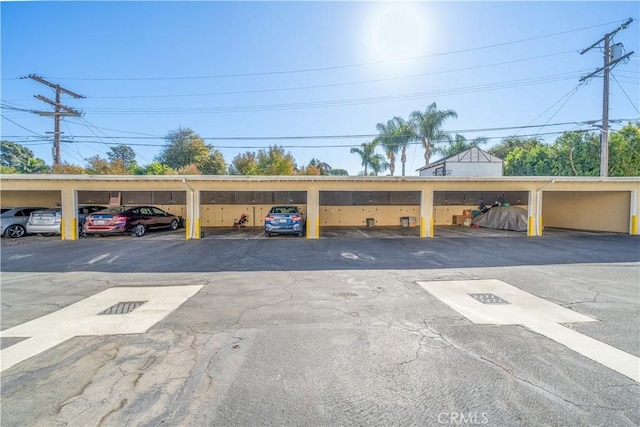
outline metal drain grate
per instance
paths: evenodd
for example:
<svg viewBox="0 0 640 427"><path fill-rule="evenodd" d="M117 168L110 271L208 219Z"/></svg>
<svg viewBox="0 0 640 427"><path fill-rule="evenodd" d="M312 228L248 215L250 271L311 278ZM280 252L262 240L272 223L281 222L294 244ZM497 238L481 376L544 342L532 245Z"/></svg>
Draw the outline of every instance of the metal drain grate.
<svg viewBox="0 0 640 427"><path fill-rule="evenodd" d="M99 314L100 315L109 315L126 314L131 312L148 301L129 301L127 302L120 302L110 307Z"/></svg>
<svg viewBox="0 0 640 427"><path fill-rule="evenodd" d="M493 305L502 305L509 304L511 303L501 298L494 294L490 293L469 293L468 295L475 299L484 304Z"/></svg>

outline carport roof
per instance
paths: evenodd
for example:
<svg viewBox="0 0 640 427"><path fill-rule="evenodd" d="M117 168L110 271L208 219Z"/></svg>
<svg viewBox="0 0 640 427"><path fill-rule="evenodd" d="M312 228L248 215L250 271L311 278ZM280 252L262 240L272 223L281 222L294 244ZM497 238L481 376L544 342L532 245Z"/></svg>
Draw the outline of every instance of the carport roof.
<svg viewBox="0 0 640 427"><path fill-rule="evenodd" d="M248 182L422 182L426 181L435 182L535 182L543 183L556 182L582 182L586 183L605 182L633 182L640 183L640 177L594 177L552 176L518 176L484 177L426 176L299 176L260 176L238 175L89 175L41 174L1 174L0 179L4 181L79 181L87 182L96 181L157 181L178 182L182 183L186 181L225 181Z"/></svg>

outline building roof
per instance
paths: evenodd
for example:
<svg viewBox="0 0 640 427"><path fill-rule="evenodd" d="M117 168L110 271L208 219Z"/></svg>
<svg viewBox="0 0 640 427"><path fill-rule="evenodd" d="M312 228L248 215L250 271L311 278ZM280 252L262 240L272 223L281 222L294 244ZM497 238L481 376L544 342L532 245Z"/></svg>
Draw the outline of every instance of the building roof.
<svg viewBox="0 0 640 427"><path fill-rule="evenodd" d="M452 161L456 163L502 163L503 160L477 147L473 147L448 157L439 160L417 169L419 171L442 165L448 161Z"/></svg>

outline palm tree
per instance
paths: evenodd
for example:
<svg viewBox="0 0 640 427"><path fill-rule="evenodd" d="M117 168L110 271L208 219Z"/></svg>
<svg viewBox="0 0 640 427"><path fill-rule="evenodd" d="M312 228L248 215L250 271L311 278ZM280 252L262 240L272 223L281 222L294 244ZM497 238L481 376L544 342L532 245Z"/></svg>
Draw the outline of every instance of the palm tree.
<svg viewBox="0 0 640 427"><path fill-rule="evenodd" d="M393 176L395 169L395 161L396 155L399 149L399 146L397 142L397 130L395 120L388 120L386 125L382 123L379 123L375 126L379 133L377 139L382 146L389 163L390 175Z"/></svg>
<svg viewBox="0 0 640 427"><path fill-rule="evenodd" d="M356 153L360 155L365 176L369 175L368 168L371 167L373 172L376 174L387 169L388 163L384 160L384 156L380 154L374 153L379 143L378 138L370 142L361 144L360 147L354 147L350 149L351 153Z"/></svg>
<svg viewBox="0 0 640 427"><path fill-rule="evenodd" d="M373 158L371 160L371 164L370 164L372 172L372 174L378 175L382 172L383 172L389 168L390 164L386 161L384 156L380 154L375 154Z"/></svg>
<svg viewBox="0 0 640 427"><path fill-rule="evenodd" d="M415 140L421 140L423 146L425 150L425 165L428 165L432 153L434 149L435 144L443 142L447 142L451 141L451 137L449 133L442 130L442 127L445 121L450 118L457 118L457 113L453 110L438 110L435 101L427 107L424 113L420 111L414 111L410 116L410 121L413 131Z"/></svg>
<svg viewBox="0 0 640 427"><path fill-rule="evenodd" d="M443 155L443 156L448 157L469 149L473 147L479 147L479 146L487 143L488 139L485 137L477 137L472 140L468 140L463 136L459 134L456 134L454 139L450 141L448 145L444 147L438 147L434 148L434 153L436 152Z"/></svg>
<svg viewBox="0 0 640 427"><path fill-rule="evenodd" d="M396 141L397 145L401 152L402 176L405 176L406 154L406 150L409 143L413 138L413 133L411 128L410 123L406 122L403 118L397 116L393 118L395 124L396 136Z"/></svg>
<svg viewBox="0 0 640 427"><path fill-rule="evenodd" d="M15 166L19 173L30 174L34 174L45 173L49 169L42 159L31 157L25 157L18 160L18 162Z"/></svg>

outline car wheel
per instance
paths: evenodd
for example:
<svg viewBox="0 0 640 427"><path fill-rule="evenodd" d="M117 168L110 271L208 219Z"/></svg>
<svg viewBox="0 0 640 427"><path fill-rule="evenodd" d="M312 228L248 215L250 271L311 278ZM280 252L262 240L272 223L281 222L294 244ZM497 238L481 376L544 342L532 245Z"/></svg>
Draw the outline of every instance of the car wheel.
<svg viewBox="0 0 640 427"><path fill-rule="evenodd" d="M24 236L26 232L25 228L22 226L17 224L13 224L8 227L5 232L5 235L9 236L11 238L19 238Z"/></svg>
<svg viewBox="0 0 640 427"><path fill-rule="evenodd" d="M146 230L145 226L142 224L137 224L133 229L133 235L135 235L137 237L141 237L145 234Z"/></svg>
<svg viewBox="0 0 640 427"><path fill-rule="evenodd" d="M177 220L173 220L170 225L170 229L173 231L178 229L179 224Z"/></svg>
<svg viewBox="0 0 640 427"><path fill-rule="evenodd" d="M298 237L302 237L304 236L304 232L302 231L301 230L298 234Z"/></svg>
<svg viewBox="0 0 640 427"><path fill-rule="evenodd" d="M102 233L98 235L101 237L106 237L110 235L108 234Z"/></svg>
<svg viewBox="0 0 640 427"><path fill-rule="evenodd" d="M266 235L269 239L272 235L273 234L269 232L265 232Z"/></svg>
<svg viewBox="0 0 640 427"><path fill-rule="evenodd" d="M86 233L85 233L82 225L79 225L78 230L78 237L81 238L87 237Z"/></svg>

